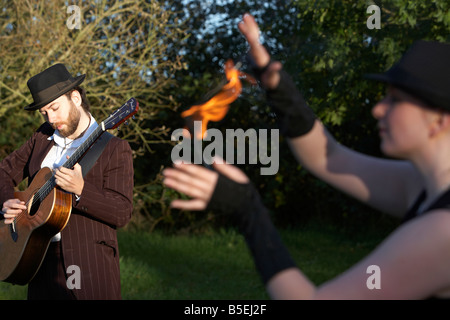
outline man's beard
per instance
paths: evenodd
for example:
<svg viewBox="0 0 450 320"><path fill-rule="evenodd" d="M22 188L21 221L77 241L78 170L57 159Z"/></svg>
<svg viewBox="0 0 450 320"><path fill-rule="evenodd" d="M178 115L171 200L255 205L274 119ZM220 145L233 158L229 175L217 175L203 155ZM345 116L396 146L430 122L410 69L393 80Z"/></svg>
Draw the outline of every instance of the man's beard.
<svg viewBox="0 0 450 320"><path fill-rule="evenodd" d="M71 101L69 101L70 107L68 118L66 122L61 123L53 124L53 127L56 129L59 125L64 124L66 125L66 128L62 128L59 132L61 136L66 137L67 137L73 134L77 129L80 121L81 115L80 111L76 108L75 104Z"/></svg>

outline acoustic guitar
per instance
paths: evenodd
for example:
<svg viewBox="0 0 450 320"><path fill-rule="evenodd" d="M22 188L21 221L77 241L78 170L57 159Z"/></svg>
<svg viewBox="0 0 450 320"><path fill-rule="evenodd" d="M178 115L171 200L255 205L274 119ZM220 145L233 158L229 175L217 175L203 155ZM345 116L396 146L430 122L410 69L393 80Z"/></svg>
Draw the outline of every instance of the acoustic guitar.
<svg viewBox="0 0 450 320"><path fill-rule="evenodd" d="M0 222L0 281L21 285L29 284L39 269L48 249L52 238L58 233L63 230L70 218L72 207L72 194L65 191L56 186L54 174L50 168L42 168L36 175L26 190L15 192L15 197L25 202L28 208L17 215L11 225ZM123 105L100 124L92 134L79 146L68 160L62 166L66 168L71 168L78 163L102 134L107 130L116 128L128 119L138 112L138 103L133 97Z"/></svg>

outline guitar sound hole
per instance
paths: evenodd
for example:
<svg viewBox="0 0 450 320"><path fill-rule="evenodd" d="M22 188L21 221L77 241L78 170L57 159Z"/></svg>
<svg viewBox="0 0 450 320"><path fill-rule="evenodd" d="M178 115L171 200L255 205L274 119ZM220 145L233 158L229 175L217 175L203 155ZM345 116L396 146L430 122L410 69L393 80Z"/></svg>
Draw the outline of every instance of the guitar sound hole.
<svg viewBox="0 0 450 320"><path fill-rule="evenodd" d="M40 206L41 202L37 199L33 199L33 202L30 209L29 214L31 216L35 215L37 212Z"/></svg>

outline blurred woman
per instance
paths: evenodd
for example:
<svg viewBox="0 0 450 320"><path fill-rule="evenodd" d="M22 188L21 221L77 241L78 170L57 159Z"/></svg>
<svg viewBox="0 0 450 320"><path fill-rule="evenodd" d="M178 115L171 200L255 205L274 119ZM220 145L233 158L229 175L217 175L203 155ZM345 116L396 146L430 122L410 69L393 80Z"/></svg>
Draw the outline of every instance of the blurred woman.
<svg viewBox="0 0 450 320"><path fill-rule="evenodd" d="M373 107L372 113L378 123L382 151L389 159L372 157L352 150L338 143L315 116L279 62L272 62L269 54L259 41L259 27L251 15L246 14L238 27L250 45L250 55L262 87L266 90L267 98L278 118L281 132L286 136L293 153L300 164L317 177L345 193L379 210L403 219L403 223L367 257L337 277L317 287L298 269L280 239L255 189L240 170L228 164L215 165L215 171L188 164L176 164L164 172L166 185L191 197L191 200L175 200L171 205L176 208L194 210L214 209L228 212L232 215L245 238L270 296L275 299L417 299L450 297L450 89L450 44L426 41L417 41L397 64L383 74L371 75L367 77L387 83L387 95ZM368 285L368 270L377 270L380 281L377 286Z"/></svg>

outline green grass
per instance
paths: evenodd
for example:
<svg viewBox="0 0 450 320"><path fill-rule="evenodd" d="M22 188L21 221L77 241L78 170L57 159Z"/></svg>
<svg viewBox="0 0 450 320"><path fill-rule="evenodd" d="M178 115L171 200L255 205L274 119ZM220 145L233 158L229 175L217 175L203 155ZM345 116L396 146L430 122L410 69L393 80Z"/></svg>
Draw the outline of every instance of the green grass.
<svg viewBox="0 0 450 320"><path fill-rule="evenodd" d="M120 230L119 236L121 263L122 294L124 299L141 300L177 300L181 299L198 300L216 300L223 299L238 300L255 299L260 300L269 299L254 267L253 261L242 237L234 231L223 231L202 235L179 235L168 236L157 232L149 233L141 231ZM369 253L380 241L386 235L386 231L382 231L351 237L331 227L310 226L297 230L284 230L280 232L285 243L300 268L314 283L319 284L337 275ZM0 299L18 300L26 298L26 287L0 283Z"/></svg>
<svg viewBox="0 0 450 320"><path fill-rule="evenodd" d="M158 233L130 232L120 232L122 287L124 299L149 299L153 300L178 299L267 299L263 286L254 270L253 263L248 253L243 240L237 233L231 232L197 236L164 236Z"/></svg>

